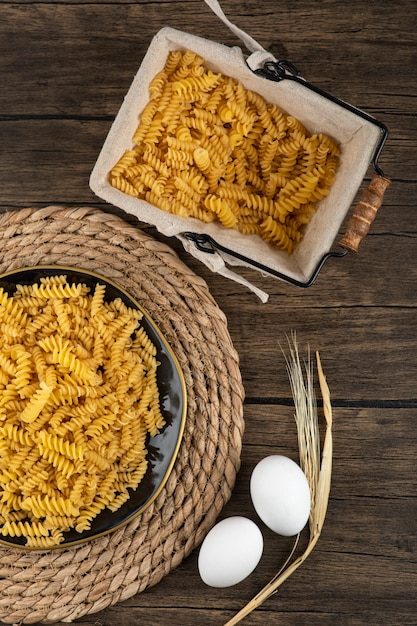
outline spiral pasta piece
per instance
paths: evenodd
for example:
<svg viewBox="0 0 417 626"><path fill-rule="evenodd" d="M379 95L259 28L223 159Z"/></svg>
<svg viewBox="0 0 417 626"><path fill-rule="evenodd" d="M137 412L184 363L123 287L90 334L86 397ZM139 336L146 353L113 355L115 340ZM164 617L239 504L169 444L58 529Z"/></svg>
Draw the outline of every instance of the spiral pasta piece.
<svg viewBox="0 0 417 626"><path fill-rule="evenodd" d="M49 531L45 527L43 523L39 522L32 523L28 522L17 521L6 521L0 530L0 533L4 536L8 535L12 537L18 537L22 536L29 537L44 537L49 535Z"/></svg>
<svg viewBox="0 0 417 626"><path fill-rule="evenodd" d="M39 388L33 395L30 399L28 403L23 410L20 415L20 419L22 422L29 423L34 422L40 414L47 403L52 392L52 388L48 387L46 384L41 382Z"/></svg>
<svg viewBox="0 0 417 626"><path fill-rule="evenodd" d="M233 212L229 205L224 199L214 195L209 194L205 200L205 204L206 208L214 212L217 216L220 221L225 227L230 228L236 225L237 221L236 215Z"/></svg>
<svg viewBox="0 0 417 626"><path fill-rule="evenodd" d="M23 346L19 344L12 348L11 353L11 358L15 360L16 365L15 374L15 383L16 389L20 389L28 385L31 377L31 355Z"/></svg>
<svg viewBox="0 0 417 626"><path fill-rule="evenodd" d="M54 451L72 460L83 460L85 452L82 446L70 442L45 430L41 430L36 436L36 442L41 449Z"/></svg>
<svg viewBox="0 0 417 626"><path fill-rule="evenodd" d="M80 295L82 291L82 286L73 284L73 285L58 283L54 284L47 284L35 285L33 288L33 292L35 297L44 298L74 298Z"/></svg>

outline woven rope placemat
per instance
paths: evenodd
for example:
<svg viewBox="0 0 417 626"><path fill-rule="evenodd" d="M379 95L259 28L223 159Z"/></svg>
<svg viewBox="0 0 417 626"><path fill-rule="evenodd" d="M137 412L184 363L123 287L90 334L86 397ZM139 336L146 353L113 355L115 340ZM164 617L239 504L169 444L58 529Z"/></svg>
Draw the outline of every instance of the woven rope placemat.
<svg viewBox="0 0 417 626"><path fill-rule="evenodd" d="M193 273L169 247L155 240L138 228L111 214L96 209L51 206L41 209L26 209L0 214L0 272L41 264L67 265L94 271L120 284L146 308L163 332L179 360L186 381L188 408L184 434L174 467L163 489L151 506L127 525L105 536L77 546L46 551L29 551L0 545L0 619L5 623L36 623L71 622L84 615L96 612L136 594L157 583L181 562L201 541L230 497L239 467L243 430L243 390L237 354L232 345L225 317L210 294L205 281Z"/></svg>

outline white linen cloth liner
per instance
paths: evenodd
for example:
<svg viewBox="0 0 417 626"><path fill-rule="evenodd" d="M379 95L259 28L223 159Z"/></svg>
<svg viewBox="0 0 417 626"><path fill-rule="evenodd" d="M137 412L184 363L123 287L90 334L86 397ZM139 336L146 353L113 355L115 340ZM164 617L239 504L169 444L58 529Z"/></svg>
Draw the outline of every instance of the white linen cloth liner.
<svg viewBox="0 0 417 626"><path fill-rule="evenodd" d="M106 139L90 178L90 187L98 196L132 214L142 221L155 225L162 234L179 238L185 250L212 270L247 287L265 303L268 299L268 294L232 270L228 266L253 266L217 250L212 253L199 251L194 243L185 238L182 233L189 231L209 234L222 245L296 280L304 283L309 279L323 255L328 252L362 181L380 137L380 132L377 126L295 81L286 80L276 83L254 75L253 70L262 67L266 60L277 60L250 36L230 22L224 14L217 0L204 0L214 12L242 41L251 54L246 60L239 47L230 48L168 27L162 28L153 40ZM310 222L303 239L291 256L261 241L259 237L244 235L235 231L230 232L218 223L204 224L194 219L185 220L153 207L146 202L127 195L112 187L108 180L108 173L127 148L131 147L133 135L138 123L140 113L149 98L146 87L158 71L163 69L169 50L190 48L202 56L210 68L239 79L247 88L252 89L301 121L310 131L327 133L341 144L342 151L337 175L330 194L320 202L320 208Z"/></svg>

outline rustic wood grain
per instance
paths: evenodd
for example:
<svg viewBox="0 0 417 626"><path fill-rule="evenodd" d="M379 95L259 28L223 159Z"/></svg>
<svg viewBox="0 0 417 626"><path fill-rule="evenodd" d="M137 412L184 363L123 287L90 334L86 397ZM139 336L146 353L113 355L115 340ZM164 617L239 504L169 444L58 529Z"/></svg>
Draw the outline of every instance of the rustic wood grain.
<svg viewBox="0 0 417 626"><path fill-rule="evenodd" d="M313 554L273 598L245 620L248 625L393 626L416 624L417 550L417 483L415 465L417 442L417 367L416 312L417 308L416 197L417 116L416 111L417 59L416 10L414 1L308 0L222 0L225 15L278 57L292 60L307 80L375 116L389 127L389 136L379 164L392 183L358 254L328 261L312 287L303 290L245 268L239 271L271 295L265 305L243 287L214 274L184 252L178 242L162 238L151 225L138 225L172 246L191 268L206 280L215 299L227 316L231 337L241 359L241 369L246 392L245 413L246 425L241 468L232 498L221 515L246 515L257 521L247 488L253 467L265 455L278 452L297 458L292 402L281 349L287 334L296 329L299 342L320 351L334 407L334 464L331 497L323 534ZM113 0L103 3L80 0L0 2L0 211L53 204L88 205L114 211L95 197L88 187L89 176L105 137L154 34L166 25L233 46L241 43L201 0L148 1ZM276 572L290 545L262 526L266 549L257 570L237 587L218 591L204 586L197 573L197 551L154 587L115 606L77 620L79 626L188 625L220 626L244 605ZM370 170L361 188L370 182Z"/></svg>

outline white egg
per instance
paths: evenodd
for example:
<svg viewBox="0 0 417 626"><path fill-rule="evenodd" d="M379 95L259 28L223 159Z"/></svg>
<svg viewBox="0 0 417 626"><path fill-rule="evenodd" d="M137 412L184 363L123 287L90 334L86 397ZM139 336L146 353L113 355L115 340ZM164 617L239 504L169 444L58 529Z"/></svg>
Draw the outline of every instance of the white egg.
<svg viewBox="0 0 417 626"><path fill-rule="evenodd" d="M250 493L255 510L264 523L273 531L284 536L293 536L299 533L305 526L309 517L311 505L311 495L309 485L306 477L300 466L291 459L281 455L271 455L263 459L257 464L252 473L250 483Z"/></svg>
<svg viewBox="0 0 417 626"><path fill-rule="evenodd" d="M237 584L247 577L258 565L263 551L263 536L258 526L250 519L240 516L233 516L218 522L207 534L201 546L198 558L198 569L203 582L210 586L220 588L228 587Z"/></svg>

